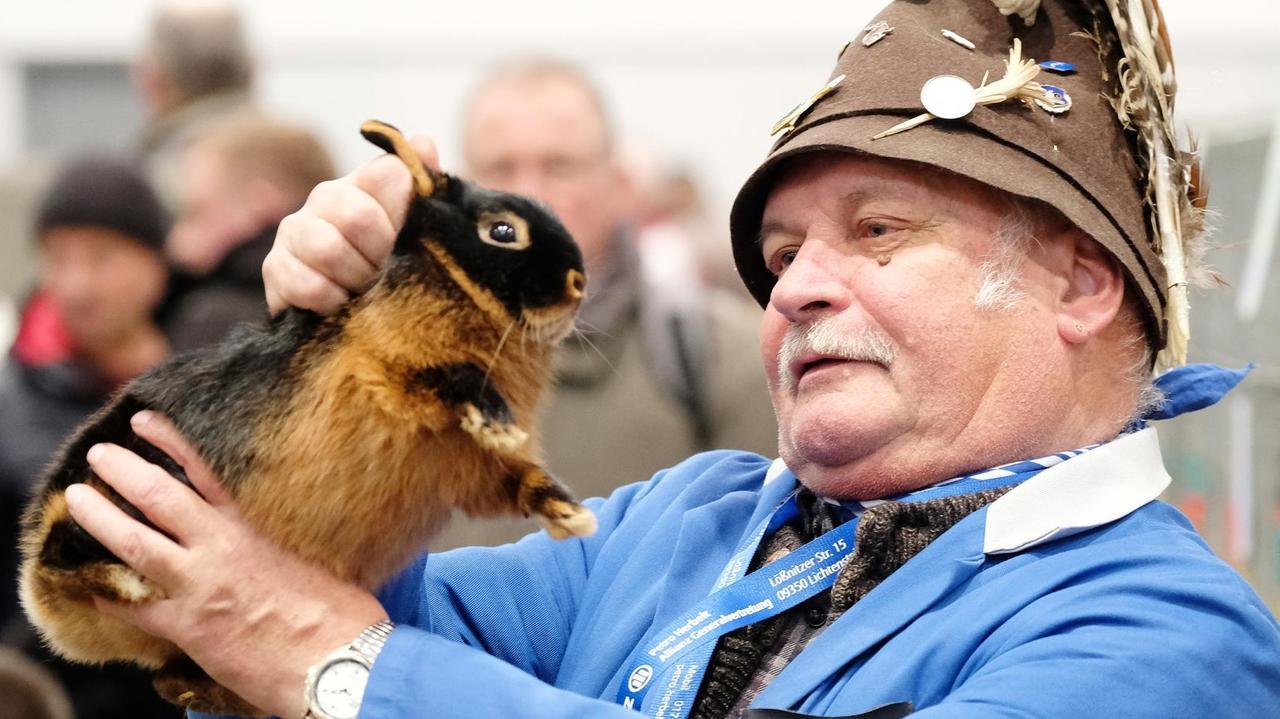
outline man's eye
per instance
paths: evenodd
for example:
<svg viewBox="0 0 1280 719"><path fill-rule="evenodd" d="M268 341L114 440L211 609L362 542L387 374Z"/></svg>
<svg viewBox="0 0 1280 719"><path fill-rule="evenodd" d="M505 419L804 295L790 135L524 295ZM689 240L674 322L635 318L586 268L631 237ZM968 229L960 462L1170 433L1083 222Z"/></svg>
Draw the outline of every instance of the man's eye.
<svg viewBox="0 0 1280 719"><path fill-rule="evenodd" d="M576 175L580 167L580 163L574 161L573 159L565 157L553 157L545 161L543 169L546 174L550 177L559 179L566 178Z"/></svg>
<svg viewBox="0 0 1280 719"><path fill-rule="evenodd" d="M768 269L775 275L781 275L784 270L792 264L798 252L798 248L793 246L780 249L771 256L767 264Z"/></svg>
<svg viewBox="0 0 1280 719"><path fill-rule="evenodd" d="M865 231L867 235L874 237L880 237L888 234L892 229L886 224L878 222L872 222L865 225Z"/></svg>

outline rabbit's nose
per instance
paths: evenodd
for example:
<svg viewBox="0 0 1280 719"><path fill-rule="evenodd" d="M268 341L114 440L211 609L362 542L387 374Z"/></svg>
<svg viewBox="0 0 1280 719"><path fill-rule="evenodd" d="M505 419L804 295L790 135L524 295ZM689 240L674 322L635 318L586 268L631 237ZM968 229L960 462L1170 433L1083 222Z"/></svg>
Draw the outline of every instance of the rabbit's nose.
<svg viewBox="0 0 1280 719"><path fill-rule="evenodd" d="M586 283L586 278L584 274L577 270L570 270L567 275L566 292L568 299L576 301L583 299Z"/></svg>

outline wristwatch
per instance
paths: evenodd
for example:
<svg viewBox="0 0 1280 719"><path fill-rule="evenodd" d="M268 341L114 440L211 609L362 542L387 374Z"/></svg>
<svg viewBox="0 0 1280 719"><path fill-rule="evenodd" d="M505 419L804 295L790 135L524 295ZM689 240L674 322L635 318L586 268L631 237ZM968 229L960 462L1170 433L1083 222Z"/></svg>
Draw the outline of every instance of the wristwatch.
<svg viewBox="0 0 1280 719"><path fill-rule="evenodd" d="M365 629L351 644L332 653L308 670L305 691L306 712L303 719L355 719L358 715L373 663L395 627L392 622L384 620Z"/></svg>

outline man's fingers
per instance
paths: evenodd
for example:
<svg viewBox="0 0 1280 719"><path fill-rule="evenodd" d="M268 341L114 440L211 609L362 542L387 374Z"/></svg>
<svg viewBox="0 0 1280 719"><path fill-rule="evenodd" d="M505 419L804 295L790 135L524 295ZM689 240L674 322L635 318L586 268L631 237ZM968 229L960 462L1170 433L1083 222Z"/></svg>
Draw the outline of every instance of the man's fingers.
<svg viewBox="0 0 1280 719"><path fill-rule="evenodd" d="M181 575L178 569L183 557L183 550L169 538L129 516L122 510L89 486L81 484L73 484L64 491L68 510L77 523L100 542L117 557L138 572L165 587L175 586Z"/></svg>
<svg viewBox="0 0 1280 719"><path fill-rule="evenodd" d="M400 159L393 155L383 155L372 160L351 173L348 177L353 187L372 200L381 208L392 228L392 239L404 224L412 191L412 179L408 169Z"/></svg>
<svg viewBox="0 0 1280 719"><path fill-rule="evenodd" d="M131 419L131 425L137 435L151 443L184 468L188 478L197 491L209 503L216 506L231 504L233 500L200 456L198 452L166 417L155 412L145 410L134 415Z"/></svg>
<svg viewBox="0 0 1280 719"><path fill-rule="evenodd" d="M170 604L164 601L139 602L133 603L112 601L103 597L93 597L95 608L104 615L118 619L137 627L150 634L167 638L171 637L171 627L174 623L173 618L174 612Z"/></svg>
<svg viewBox="0 0 1280 719"><path fill-rule="evenodd" d="M342 178L322 183L314 189L303 207L280 222L274 245L263 264L263 276L268 307L274 315L289 305L327 314L333 312L352 294L364 291L394 246L395 238L404 224L412 192L412 181L408 169L398 157L386 155L374 159ZM438 152L430 138L418 136L409 139L411 145L425 164L438 169Z"/></svg>
<svg viewBox="0 0 1280 719"><path fill-rule="evenodd" d="M331 206L317 206L317 219L328 223L337 233L337 238L354 249L365 261L367 266L361 269L358 284L365 285L390 254L394 246L395 239L403 220L395 223L378 198L356 188L346 187L344 192L336 193L331 199ZM354 285L347 285L354 290L358 288Z"/></svg>
<svg viewBox="0 0 1280 719"><path fill-rule="evenodd" d="M113 444L94 445L87 455L89 463L96 474L164 531L181 540L194 535L217 516L203 498L159 467L149 463L134 453Z"/></svg>
<svg viewBox="0 0 1280 719"><path fill-rule="evenodd" d="M437 145L427 135L416 134L408 138L408 142L414 148L418 155L425 165L437 171L441 171L439 160Z"/></svg>
<svg viewBox="0 0 1280 719"><path fill-rule="evenodd" d="M325 276L335 284L352 293L359 293L367 289L394 242L395 235L385 214L371 198L361 192L347 196L347 202L333 207L331 213L340 217L334 222L312 215L300 215L289 230L294 234L288 239L293 256L307 267ZM374 262L364 252L379 253Z"/></svg>
<svg viewBox="0 0 1280 719"><path fill-rule="evenodd" d="M396 232L403 227L412 190L412 179L408 170L400 159L392 155L385 155L370 162L358 169L350 176L356 186L377 201L385 210ZM409 142L425 165L439 171L438 152L434 142L425 136L417 135L409 138Z"/></svg>
<svg viewBox="0 0 1280 719"><path fill-rule="evenodd" d="M274 314L289 306L312 310L321 314L330 314L348 299L348 292L328 277L302 263L287 247L282 245L282 238L278 236L276 242L263 264L263 274L269 308ZM283 222L281 228L282 233L286 226Z"/></svg>

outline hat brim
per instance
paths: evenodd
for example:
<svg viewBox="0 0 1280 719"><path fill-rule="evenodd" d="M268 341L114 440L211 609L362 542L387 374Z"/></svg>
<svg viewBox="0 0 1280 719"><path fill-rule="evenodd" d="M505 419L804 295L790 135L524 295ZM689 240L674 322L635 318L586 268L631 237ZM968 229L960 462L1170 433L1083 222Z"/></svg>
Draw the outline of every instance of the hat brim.
<svg viewBox="0 0 1280 719"><path fill-rule="evenodd" d="M1092 198L1086 190L1057 168L970 123L930 122L909 131L877 140L869 139L906 118L895 114L871 113L833 116L799 128L747 179L734 202L729 219L734 260L746 288L763 308L767 304L776 279L766 266L758 245L763 208L781 165L790 158L819 152L852 153L892 160L920 163L963 176L1010 194L1048 204L1117 257L1130 273L1144 273L1144 281L1128 283L1141 289L1141 299L1153 318L1164 318L1163 298L1153 291L1165 284L1165 271L1148 248L1139 248L1120 228L1120 224L1107 213L1101 198ZM1164 345L1163 321L1148 329L1157 346Z"/></svg>

